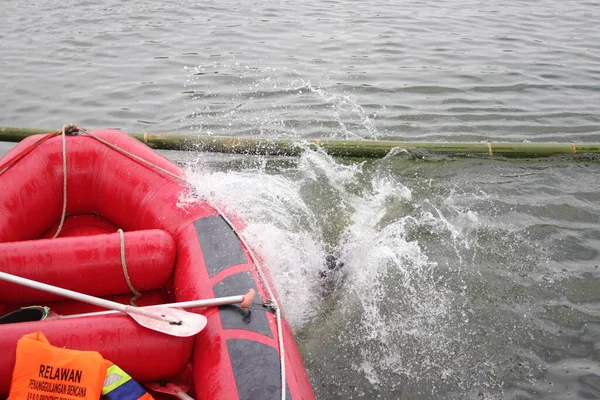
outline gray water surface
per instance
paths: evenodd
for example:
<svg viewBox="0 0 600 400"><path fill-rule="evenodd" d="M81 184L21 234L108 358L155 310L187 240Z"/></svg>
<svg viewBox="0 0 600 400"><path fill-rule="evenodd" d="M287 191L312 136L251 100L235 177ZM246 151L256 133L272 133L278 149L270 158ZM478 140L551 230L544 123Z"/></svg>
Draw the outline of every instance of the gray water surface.
<svg viewBox="0 0 600 400"><path fill-rule="evenodd" d="M491 2L446 0L437 2L273 1L238 2L150 1L143 2L54 0L25 2L4 0L0 13L3 23L0 29L0 120L5 124L55 128L71 120L89 128L116 127L131 131L188 131L229 135L395 138L429 140L481 140L600 141L600 118L597 111L600 100L600 13L597 2L547 0L538 2L514 1Z"/></svg>
<svg viewBox="0 0 600 400"><path fill-rule="evenodd" d="M600 166L597 161L558 159L535 161L416 159L399 151L381 160L333 159L319 152L309 152L298 158L245 157L196 153L164 153L185 164L198 193L222 203L248 223L244 234L266 261L299 344L316 393L319 399L600 399ZM27 2L4 0L0 6L0 125L57 128L70 121L89 129L115 127L132 132L144 131L268 137L479 141L600 142L600 4L590 1L439 1L435 2L279 1L147 1L141 2L52 0ZM326 255L334 253L345 263L344 274L329 277L325 286L319 277Z"/></svg>

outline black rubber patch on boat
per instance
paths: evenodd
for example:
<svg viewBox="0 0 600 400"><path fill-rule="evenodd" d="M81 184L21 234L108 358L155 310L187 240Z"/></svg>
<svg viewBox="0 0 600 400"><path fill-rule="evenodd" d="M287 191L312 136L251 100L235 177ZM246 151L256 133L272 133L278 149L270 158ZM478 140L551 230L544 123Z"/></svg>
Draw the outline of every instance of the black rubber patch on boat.
<svg viewBox="0 0 600 400"><path fill-rule="evenodd" d="M281 400L281 385L280 362L278 353L276 349L259 342L243 339L228 339L227 344L238 391L239 398L245 400L253 400L257 399L266 400ZM289 389L286 383L286 399L292 399Z"/></svg>
<svg viewBox="0 0 600 400"><path fill-rule="evenodd" d="M196 220L194 223L200 245L208 272L211 277L229 267L248 262L241 244L236 234L221 216L215 215Z"/></svg>
<svg viewBox="0 0 600 400"><path fill-rule="evenodd" d="M219 307L219 312L222 323L224 329L238 329L252 331L269 337L273 337L268 321L266 313L266 309L263 309L258 295L255 301L256 304L249 309L243 309L238 305L227 305ZM251 288L257 291L255 282L250 272L242 272L229 276L213 286L214 297L222 297L240 295L247 293Z"/></svg>

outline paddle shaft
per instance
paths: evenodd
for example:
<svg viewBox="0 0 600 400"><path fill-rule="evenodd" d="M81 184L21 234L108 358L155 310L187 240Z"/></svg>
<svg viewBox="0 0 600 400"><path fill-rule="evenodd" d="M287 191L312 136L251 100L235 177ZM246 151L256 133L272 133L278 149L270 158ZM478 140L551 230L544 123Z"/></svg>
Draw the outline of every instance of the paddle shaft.
<svg viewBox="0 0 600 400"><path fill-rule="evenodd" d="M66 289L61 288L35 281L6 273L0 271L0 280L2 280L21 285L73 299L98 306L104 308L114 310L114 312L130 313L139 315L153 319L161 319L156 314L139 308L129 306L103 299Z"/></svg>
<svg viewBox="0 0 600 400"><path fill-rule="evenodd" d="M161 307L193 308L198 307L204 307L217 306L241 303L244 301L247 295L240 295L236 296L232 296L209 299L188 301L184 302L163 304L154 306L146 306L145 308L151 309L151 308L160 306ZM101 311L97 312L59 316L61 319L82 317L114 314L118 311Z"/></svg>

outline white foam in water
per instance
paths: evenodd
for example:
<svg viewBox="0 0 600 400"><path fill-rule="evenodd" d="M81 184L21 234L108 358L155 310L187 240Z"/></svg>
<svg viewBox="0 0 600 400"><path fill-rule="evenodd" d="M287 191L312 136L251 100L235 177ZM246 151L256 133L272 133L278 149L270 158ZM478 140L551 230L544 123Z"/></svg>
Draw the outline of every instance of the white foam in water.
<svg viewBox="0 0 600 400"><path fill-rule="evenodd" d="M346 185L352 184L355 180L357 175L361 173L363 164L361 163L346 165L339 164L335 162L334 158L321 151L310 151L304 153L299 159L298 168L306 179L314 181L318 181L322 177L326 179L328 185L331 185L338 193L346 194Z"/></svg>
<svg viewBox="0 0 600 400"><path fill-rule="evenodd" d="M425 256L417 241L407 241L406 225L413 222L414 217L406 216L381 226L387 204L391 199L411 201L411 191L400 183L388 178L374 178L372 192L354 200L353 205L355 209L343 248L343 257L353 277L347 282L349 287L362 306L361 334L355 338L355 345L360 348L364 358L362 367L376 365L367 369L367 377L374 385L382 379L377 376L377 371L388 374L392 371L403 376L417 379L436 367L435 363L443 360L449 342L446 327L451 315L450 299L443 288L437 287L431 271L437 266Z"/></svg>

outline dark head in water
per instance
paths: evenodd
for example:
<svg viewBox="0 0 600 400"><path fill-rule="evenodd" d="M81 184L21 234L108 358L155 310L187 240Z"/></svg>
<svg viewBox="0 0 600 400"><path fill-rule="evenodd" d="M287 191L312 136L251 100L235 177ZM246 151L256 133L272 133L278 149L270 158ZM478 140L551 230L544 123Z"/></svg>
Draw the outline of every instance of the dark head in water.
<svg viewBox="0 0 600 400"><path fill-rule="evenodd" d="M321 286L324 294L329 294L342 285L346 277L346 273L343 262L339 260L337 256L332 254L326 255L324 266L319 272L319 277L321 281Z"/></svg>

